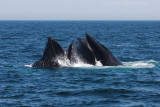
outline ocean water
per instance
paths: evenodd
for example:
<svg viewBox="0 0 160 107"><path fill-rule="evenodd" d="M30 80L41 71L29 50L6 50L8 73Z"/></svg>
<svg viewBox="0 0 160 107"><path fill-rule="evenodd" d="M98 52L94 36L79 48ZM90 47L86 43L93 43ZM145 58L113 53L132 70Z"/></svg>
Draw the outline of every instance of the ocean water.
<svg viewBox="0 0 160 107"><path fill-rule="evenodd" d="M116 107L151 106L160 106L160 21L0 21L0 106L52 106L58 107L67 106L81 107L84 106ZM30 65L41 58L47 41L47 37L52 37L58 41L65 51L73 39L75 42L78 37L85 37L85 32L96 38L101 43L110 49L114 55L122 61L124 65L123 66L111 67L93 66L81 63L71 66L66 66L51 69L33 68L28 65Z"/></svg>

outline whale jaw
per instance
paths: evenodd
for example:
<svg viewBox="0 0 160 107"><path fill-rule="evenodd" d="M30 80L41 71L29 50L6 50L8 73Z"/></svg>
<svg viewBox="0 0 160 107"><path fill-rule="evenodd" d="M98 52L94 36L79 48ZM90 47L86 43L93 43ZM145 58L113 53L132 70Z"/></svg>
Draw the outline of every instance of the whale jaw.
<svg viewBox="0 0 160 107"><path fill-rule="evenodd" d="M97 41L92 37L87 34L86 33L86 38L89 45L95 56L98 62L99 60L103 65L104 66L115 66L122 65L122 63L118 60L119 59L115 57L110 50L103 45Z"/></svg>
<svg viewBox="0 0 160 107"><path fill-rule="evenodd" d="M48 41L47 41L45 49L43 53L43 57L38 61L37 61L31 65L33 66L31 67L40 67L49 68L54 67L58 67L61 65L59 65L57 57L59 56L63 57L64 55L64 51L62 47L58 44L58 42L52 38L50 37L48 37Z"/></svg>
<svg viewBox="0 0 160 107"><path fill-rule="evenodd" d="M106 47L97 41L92 37L90 35L86 34L86 39L80 38L77 39L77 41L76 46L73 41L71 43L68 48L65 52L58 42L52 38L50 37L48 37L48 41L47 41L45 49L43 53L43 55L41 59L32 64L32 67L52 68L53 67L60 67L61 65L59 62L59 60L65 60L66 58L69 60L70 64L73 64L78 63L79 60L87 64L96 65L96 61L100 61L103 66L115 66L122 65L122 64L118 58L116 58L110 50Z"/></svg>

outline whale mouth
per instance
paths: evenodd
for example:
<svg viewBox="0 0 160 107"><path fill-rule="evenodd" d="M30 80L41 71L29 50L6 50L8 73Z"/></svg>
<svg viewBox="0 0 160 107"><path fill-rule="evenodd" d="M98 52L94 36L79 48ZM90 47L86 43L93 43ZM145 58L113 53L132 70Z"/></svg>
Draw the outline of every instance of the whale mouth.
<svg viewBox="0 0 160 107"><path fill-rule="evenodd" d="M127 62L123 62L122 61L123 65L115 66L103 66L99 60L98 62L97 60L96 65L93 65L82 62L84 61L79 60L79 62L72 64L70 64L68 59L65 60L67 61L61 60L59 60L59 62L61 66L59 67L63 68L67 68L65 67L70 68L78 68L93 69L126 69L124 68L128 69L132 69L145 68L154 68L157 62L155 60L143 61L137 61ZM26 67L32 67L32 63L31 65L23 65Z"/></svg>
<svg viewBox="0 0 160 107"><path fill-rule="evenodd" d="M76 44L74 44L73 40L65 52L60 44L54 39L50 37L48 37L48 42L47 40L46 46L41 59L32 64L32 67L50 68L57 67L66 66L70 66L74 65L78 66L83 64L84 66L87 64L94 66L95 65L96 67L98 63L98 66L114 66L123 65L119 59L115 56L113 54L109 49L99 42L97 40L86 33L86 38L78 38ZM99 60L99 64L98 62Z"/></svg>

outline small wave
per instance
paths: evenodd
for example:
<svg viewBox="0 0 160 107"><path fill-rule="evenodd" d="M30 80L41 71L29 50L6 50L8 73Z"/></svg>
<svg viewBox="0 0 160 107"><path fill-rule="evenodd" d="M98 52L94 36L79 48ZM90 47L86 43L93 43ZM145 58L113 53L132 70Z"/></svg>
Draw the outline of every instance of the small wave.
<svg viewBox="0 0 160 107"><path fill-rule="evenodd" d="M32 64L28 65L23 65L26 67L32 67Z"/></svg>
<svg viewBox="0 0 160 107"><path fill-rule="evenodd" d="M101 66L103 65L99 62L98 61L94 67L94 65L86 64L83 63L77 64L79 66L76 66L76 64L69 67L76 67L83 68L96 69L100 69L115 68L151 68L155 67L155 65L156 61L152 60L148 60L150 61L141 61L127 62L123 62L122 61L123 65L117 66Z"/></svg>
<svg viewBox="0 0 160 107"><path fill-rule="evenodd" d="M152 60L148 60L150 61L142 61L128 62L123 62L124 65L121 67L134 68L151 68L155 67L155 65L156 61Z"/></svg>

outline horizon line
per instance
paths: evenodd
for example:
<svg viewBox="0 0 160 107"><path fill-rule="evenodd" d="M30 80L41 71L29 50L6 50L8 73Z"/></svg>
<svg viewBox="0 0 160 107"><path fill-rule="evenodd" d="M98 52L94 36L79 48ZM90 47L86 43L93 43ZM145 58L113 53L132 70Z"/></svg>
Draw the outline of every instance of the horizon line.
<svg viewBox="0 0 160 107"><path fill-rule="evenodd" d="M0 18L0 21L160 21L160 19L156 20L150 19L145 20L139 19L127 19L113 20L115 19L111 20L102 20L88 19L80 19L82 20L76 19L66 19L68 20L62 19L55 19L51 20L45 19L44 20L40 19L15 19L11 20L13 19L6 20L8 19L3 19L1 20Z"/></svg>

